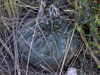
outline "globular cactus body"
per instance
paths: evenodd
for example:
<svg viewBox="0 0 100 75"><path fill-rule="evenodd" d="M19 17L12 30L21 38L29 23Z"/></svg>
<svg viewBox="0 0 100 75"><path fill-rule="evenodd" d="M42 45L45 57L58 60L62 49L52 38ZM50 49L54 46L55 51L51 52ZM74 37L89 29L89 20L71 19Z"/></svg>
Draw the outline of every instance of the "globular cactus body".
<svg viewBox="0 0 100 75"><path fill-rule="evenodd" d="M28 58L29 51L31 46L31 41L32 43L31 53L30 56L30 60L29 60L31 64L35 65L37 67L41 68L40 64L46 67L48 67L47 64L51 67L54 68L56 68L62 64L64 56L65 53L67 48L66 49L66 45L69 37L69 42L71 38L71 34L73 33L67 34L72 28L71 26L68 26L64 23L62 21L60 18L60 13L58 8L57 8L53 5L51 5L49 10L51 18L48 22L49 22L48 24L45 22L44 17L39 18L39 19L38 23L41 29L41 31L38 27L38 25L36 25L36 21L34 20L26 23L20 30L20 34L17 36L19 37L18 42L18 46L21 53L24 59L27 60ZM75 37L73 37L69 50L69 52L66 58L66 59L65 63L66 62L74 56L74 55L77 51L79 46L79 42L77 38ZM35 34L34 32L35 29ZM41 32L42 29L42 34ZM67 26L67 30L66 29ZM32 41L33 39L33 43Z"/></svg>

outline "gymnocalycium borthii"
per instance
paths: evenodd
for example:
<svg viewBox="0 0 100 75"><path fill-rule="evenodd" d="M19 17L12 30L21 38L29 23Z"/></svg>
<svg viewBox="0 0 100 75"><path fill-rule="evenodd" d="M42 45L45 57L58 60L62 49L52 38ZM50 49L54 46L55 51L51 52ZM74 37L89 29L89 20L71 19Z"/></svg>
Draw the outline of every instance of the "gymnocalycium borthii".
<svg viewBox="0 0 100 75"><path fill-rule="evenodd" d="M70 42L71 38L72 32L68 34L68 32L74 27L66 25L62 20L60 17L60 12L58 8L54 5L51 5L49 9L49 13L50 17L48 18L45 16L39 17L38 22L38 24L36 20L37 19L35 19L31 21L26 22L21 28L19 32L18 39L18 47L21 53L21 54L25 60L28 60L28 56L30 51L30 55L29 62L35 66L39 68L43 68L43 66L47 68L49 68L49 66L53 68L57 68L60 67L63 61L64 56L67 51L68 51L67 57L66 56L65 65L66 63L66 62L72 58L77 51L79 46L79 42L77 38L74 35L72 40L71 42L69 50L68 50L68 46L69 44L68 39ZM47 19L48 23L47 23L45 19Z"/></svg>

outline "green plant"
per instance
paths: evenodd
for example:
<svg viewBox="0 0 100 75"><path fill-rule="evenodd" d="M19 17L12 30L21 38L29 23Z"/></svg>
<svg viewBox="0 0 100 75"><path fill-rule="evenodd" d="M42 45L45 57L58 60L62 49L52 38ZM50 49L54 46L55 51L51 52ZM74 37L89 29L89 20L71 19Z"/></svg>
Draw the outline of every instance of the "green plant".
<svg viewBox="0 0 100 75"><path fill-rule="evenodd" d="M98 66L100 66L100 63L97 57L96 58L96 53L95 55L93 51L94 49L94 48L98 50L98 53L100 53L100 43L99 45L100 39L100 30L99 32L100 24L99 20L100 18L100 13L99 15L100 9L99 0L95 0L95 2L94 2L91 0L88 1L84 0L79 0L81 1L77 1L79 2L77 3L78 2L74 3L76 10L80 13L76 16L78 16L77 23L77 29L80 33L81 37L90 53L92 57L92 59L93 57ZM88 28L89 26L90 33L88 34L86 34L82 26L85 26L83 25L87 25ZM80 21L81 19L81 23ZM86 38L87 37L89 38Z"/></svg>

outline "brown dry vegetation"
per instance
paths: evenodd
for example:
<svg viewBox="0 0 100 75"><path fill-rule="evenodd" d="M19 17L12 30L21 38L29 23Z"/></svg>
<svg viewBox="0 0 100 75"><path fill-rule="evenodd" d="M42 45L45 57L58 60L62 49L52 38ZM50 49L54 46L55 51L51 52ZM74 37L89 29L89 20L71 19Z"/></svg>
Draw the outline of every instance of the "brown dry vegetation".
<svg viewBox="0 0 100 75"><path fill-rule="evenodd" d="M45 14L48 15L48 7L53 4L55 4L60 10L61 17L65 22L66 20L66 24L71 25L69 24L73 25L78 33L78 35L77 36L81 43L80 42L80 47L78 51L76 56L67 63L64 67L61 75L65 75L66 71L67 71L68 67L75 67L77 70L82 72L87 75L99 75L100 73L100 1L98 0L92 0L94 1L89 0L87 4L86 0L64 0L47 0L47 7L43 10L45 10ZM40 5L39 0L0 0L0 75L26 75L26 71L27 61L23 60L23 58L22 58L18 48L17 45L17 35L20 28L25 22L37 17L38 13L40 9ZM28 70L28 75L59 75L59 74L61 71L57 69L54 70L55 72L50 71L52 70L43 69L39 69L34 66L30 64L29 63ZM80 73L77 75L81 75L81 73Z"/></svg>

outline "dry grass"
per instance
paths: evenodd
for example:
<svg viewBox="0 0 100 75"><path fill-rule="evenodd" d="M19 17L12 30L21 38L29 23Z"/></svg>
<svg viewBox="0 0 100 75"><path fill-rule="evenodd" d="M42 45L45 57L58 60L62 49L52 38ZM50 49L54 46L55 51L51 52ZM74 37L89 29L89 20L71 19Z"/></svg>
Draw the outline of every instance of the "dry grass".
<svg viewBox="0 0 100 75"><path fill-rule="evenodd" d="M47 1L47 7L48 7L53 4L55 4L60 8L61 12L61 16L64 21L67 21L66 24L75 26L75 27L72 31L76 29L77 30L79 31L78 36L77 36L81 42L81 45L78 51L76 56L67 63L66 66L63 63L61 68L58 70L50 70L45 68L41 70L37 68L23 60L17 47L17 39L18 39L16 35L17 35L21 26L27 21L37 17L39 12L38 13L40 6L37 0L24 0L26 1L20 0L1 0L0 3L0 75L54 75L65 75L67 68L72 66L77 68L78 70L83 71L88 75L99 75L100 73L100 60L99 62L100 54L99 56L100 52L100 17L100 7L96 7L97 4L94 4L94 6L88 9L89 5L84 3L87 1L82 2L79 0L78 1L76 0L71 2L68 0L69 1L63 0L54 0L54 2L50 1ZM44 10L46 11L49 9L47 8ZM91 12L90 12L86 10L91 10ZM66 57L67 55L67 51L65 56ZM89 2L88 2L88 3L92 4ZM47 13L46 13L47 15L49 14ZM85 11L84 9L85 7ZM92 13L93 12L95 13ZM90 35L87 35L88 34Z"/></svg>

